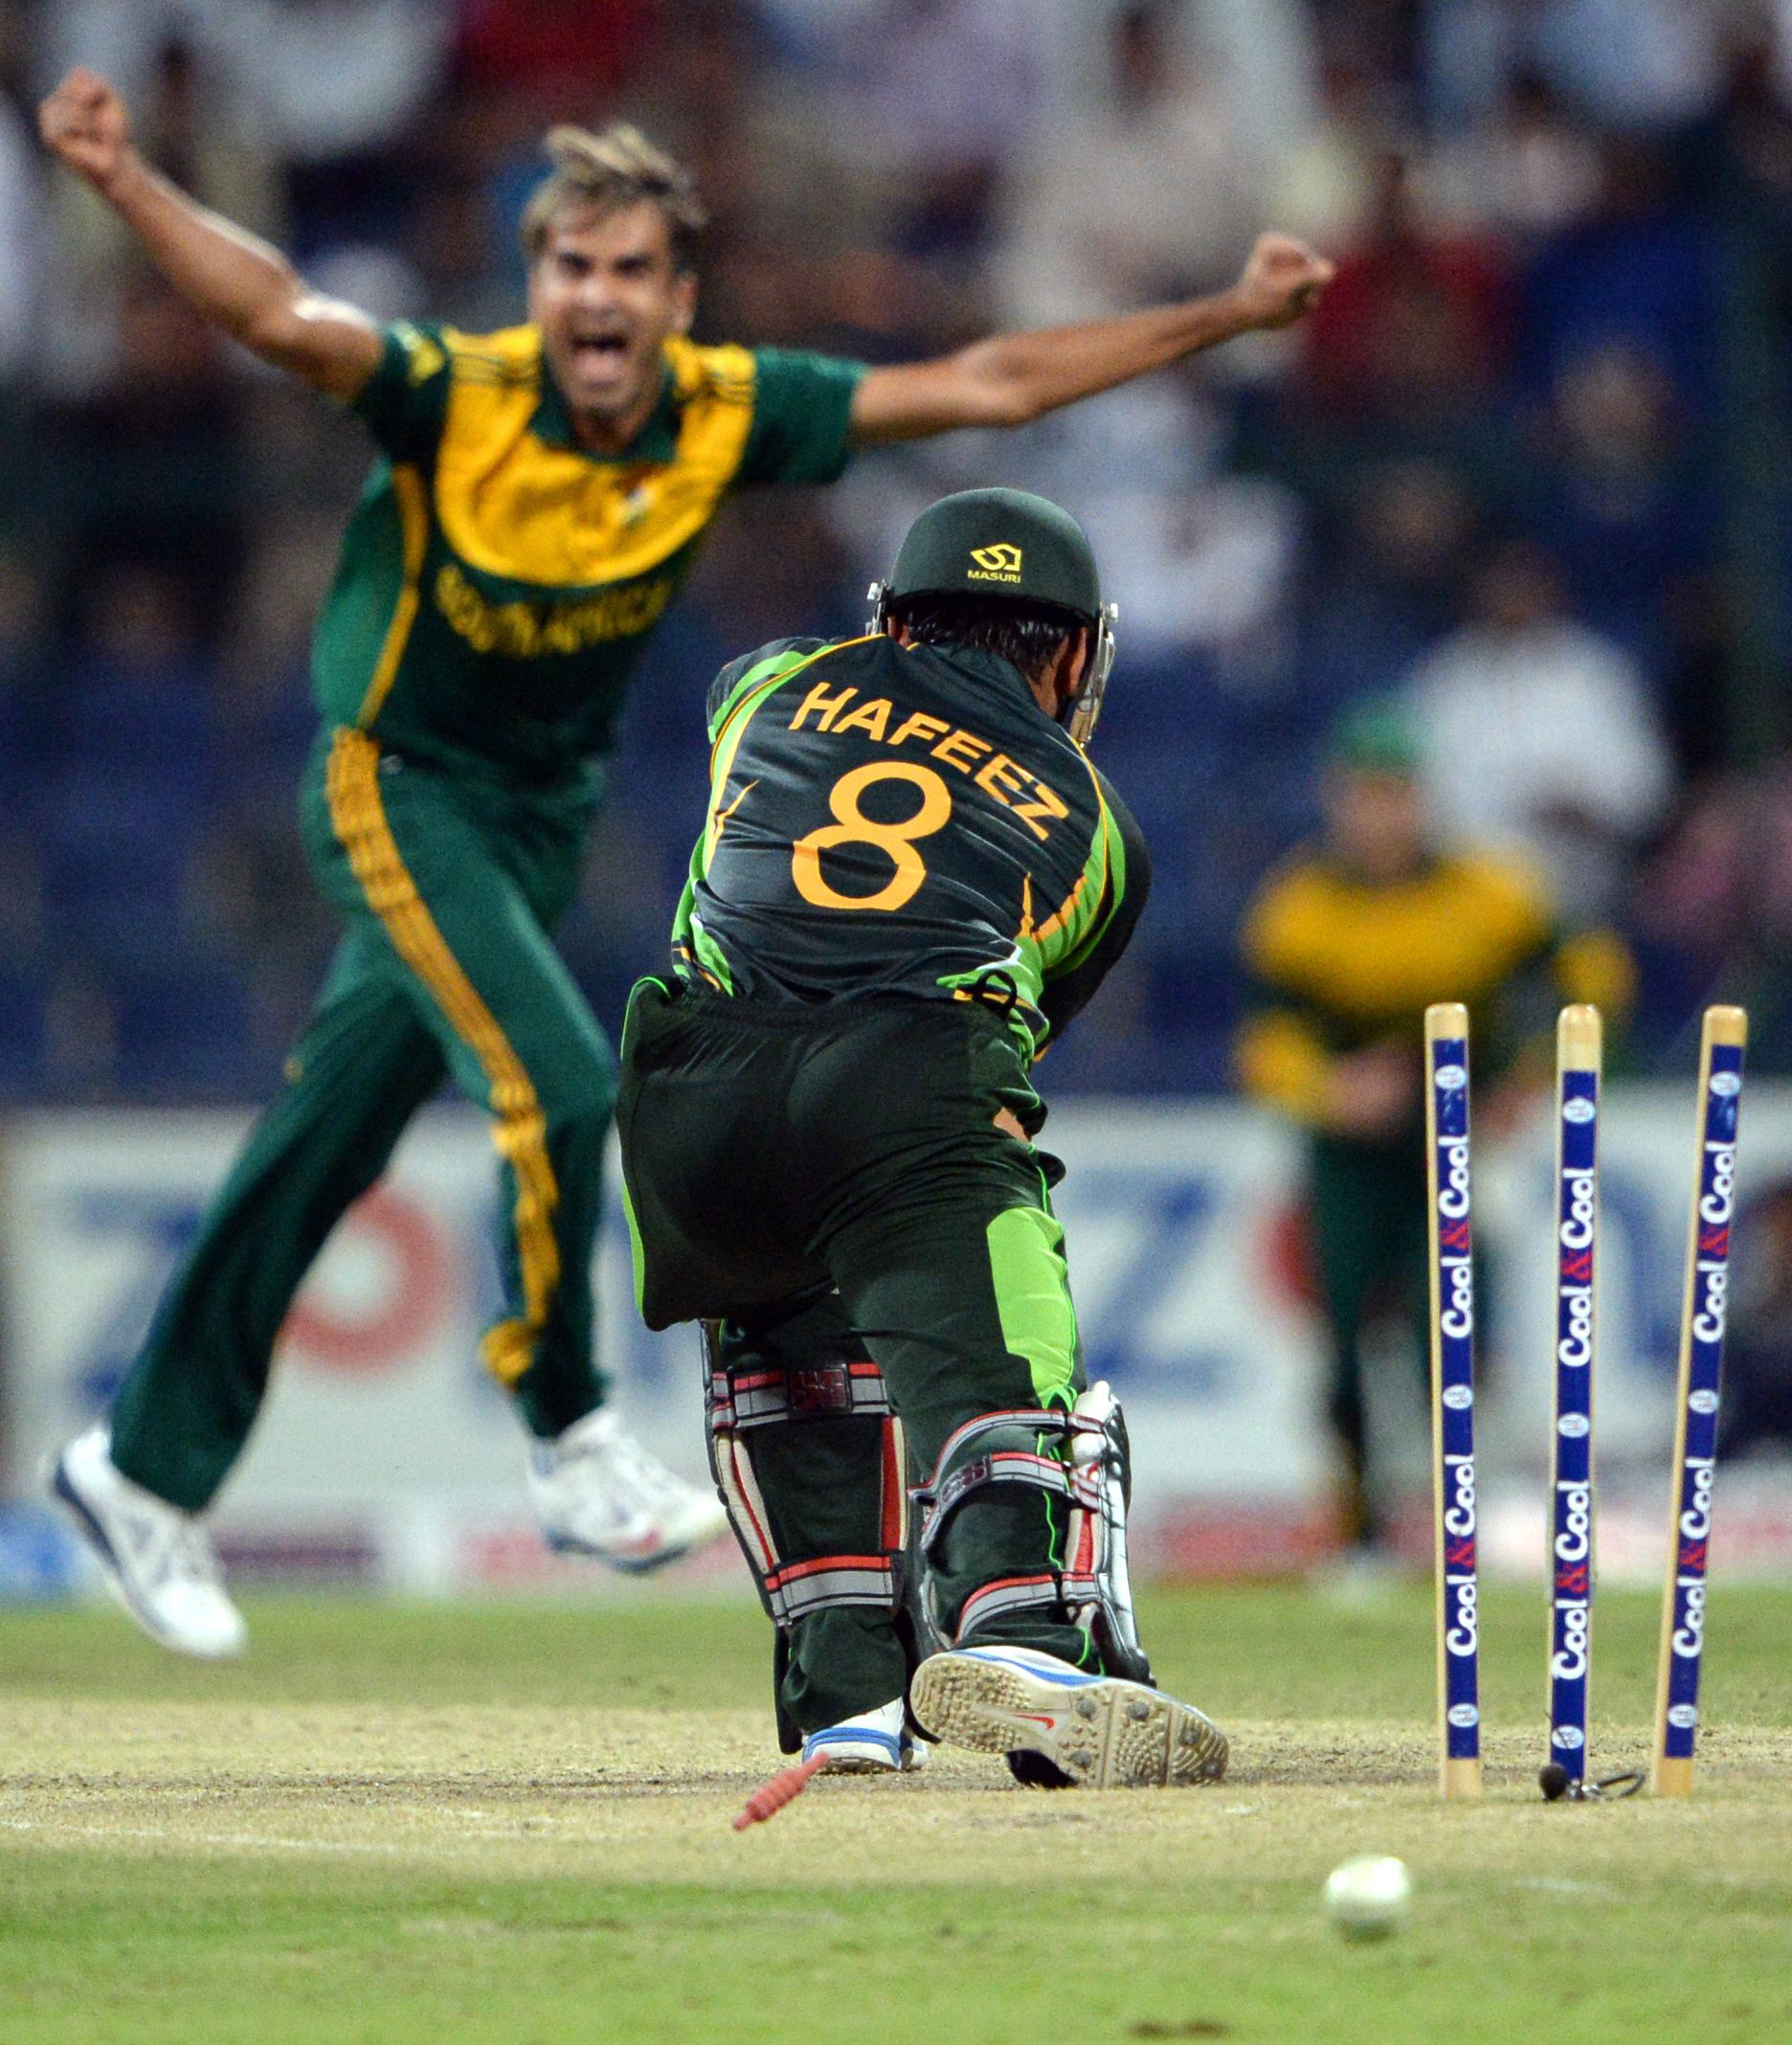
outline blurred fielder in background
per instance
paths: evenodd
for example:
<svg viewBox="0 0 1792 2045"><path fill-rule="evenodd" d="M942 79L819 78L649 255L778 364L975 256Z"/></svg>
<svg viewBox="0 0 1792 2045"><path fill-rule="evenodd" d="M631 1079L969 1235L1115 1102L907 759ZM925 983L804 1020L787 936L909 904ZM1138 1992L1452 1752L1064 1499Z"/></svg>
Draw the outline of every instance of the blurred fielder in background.
<svg viewBox="0 0 1792 2045"><path fill-rule="evenodd" d="M549 939L570 898L624 684L723 499L738 486L833 480L855 445L1026 421L1239 334L1288 325L1310 303L1332 267L1287 236L1263 236L1236 286L1209 298L1069 328L993 339L933 361L877 369L789 351L693 345L695 245L706 218L689 174L630 128L550 133L551 170L523 218L528 268L527 324L477 337L431 324L387 326L314 293L280 254L186 197L137 154L124 104L103 79L77 69L42 106L42 136L62 162L91 183L198 313L263 358L355 411L383 450L347 530L313 649L323 730L303 792L304 841L319 882L348 926L315 1014L289 1059L284 1090L258 1127L171 1285L109 1418L67 1447L54 1483L128 1608L158 1640L201 1656L237 1652L245 1636L199 1519L242 1449L266 1391L272 1351L293 1293L342 1213L380 1174L408 1120L447 1076L492 1113L504 1178L505 1316L487 1334L483 1354L535 1439L530 1476L549 1540L637 1569L668 1560L721 1530L718 1506L651 1459L608 1412L594 1360L591 1264L615 1079L609 1045Z"/></svg>
<svg viewBox="0 0 1792 2045"><path fill-rule="evenodd" d="M1536 872L1518 859L1469 845L1437 844L1421 791L1421 730L1403 704L1384 699L1364 704L1336 731L1321 787L1322 835L1270 876L1253 901L1241 940L1256 1000L1237 1041L1238 1070L1246 1090L1290 1116L1307 1137L1306 1196L1317 1286L1328 1332L1327 1416L1340 1450L1345 1580L1369 1583L1387 1562L1388 1490L1371 1456L1362 1349L1365 1320L1378 1307L1395 1313L1410 1332L1414 1412L1424 1412L1428 1335L1421 1018L1428 1001L1464 999L1485 1033L1487 1070L1507 1075L1506 1095L1489 1100L1483 1117L1511 1122L1549 1075L1549 1055L1531 1031L1563 1001L1594 1001L1615 1019L1628 1008L1633 978L1627 951L1607 932L1563 933Z"/></svg>

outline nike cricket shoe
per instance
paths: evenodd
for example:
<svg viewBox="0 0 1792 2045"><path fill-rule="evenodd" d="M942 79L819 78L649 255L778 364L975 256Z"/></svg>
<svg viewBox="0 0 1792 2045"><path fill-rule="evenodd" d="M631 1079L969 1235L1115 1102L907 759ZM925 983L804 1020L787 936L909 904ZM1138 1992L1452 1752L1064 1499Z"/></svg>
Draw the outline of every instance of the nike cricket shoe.
<svg viewBox="0 0 1792 2045"><path fill-rule="evenodd" d="M168 1649L201 1659L229 1659L242 1653L248 1635L242 1617L226 1593L216 1554L198 1517L174 1506L123 1476L110 1461L109 1429L99 1424L69 1443L49 1471L49 1491L68 1515L98 1562L109 1589L145 1631Z"/></svg>
<svg viewBox="0 0 1792 2045"><path fill-rule="evenodd" d="M1008 1756L1018 1779L1036 1786L1097 1787L1183 1787L1217 1782L1223 1775L1229 1750L1225 1735L1198 1710L1146 1685L1115 1677L1090 1675L1045 1652L1019 1647L993 1646L936 1653L921 1664L911 1682L910 1710L923 1730L949 1743Z"/></svg>
<svg viewBox="0 0 1792 2045"><path fill-rule="evenodd" d="M595 1557L623 1571L637 1573L659 1567L706 1544L724 1531L728 1518L717 1496L680 1478L644 1449L609 1411L599 1409L577 1422L551 1440L533 1445L527 1479L548 1545L556 1551Z"/></svg>
<svg viewBox="0 0 1792 2045"><path fill-rule="evenodd" d="M904 1701L899 1699L805 1736L800 1758L806 1764L818 1754L825 1755L830 1772L869 1774L907 1771L925 1765L926 1747L915 1741L907 1726Z"/></svg>

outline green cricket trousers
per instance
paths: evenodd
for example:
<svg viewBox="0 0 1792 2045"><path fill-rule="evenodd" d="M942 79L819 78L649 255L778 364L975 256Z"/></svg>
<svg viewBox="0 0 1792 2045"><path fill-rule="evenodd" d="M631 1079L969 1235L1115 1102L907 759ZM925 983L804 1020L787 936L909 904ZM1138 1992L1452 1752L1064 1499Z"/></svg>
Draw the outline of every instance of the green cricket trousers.
<svg viewBox="0 0 1792 2045"><path fill-rule="evenodd" d="M993 1126L998 1109L1038 1110L1017 1044L994 1009L895 996L790 1008L644 982L636 987L625 1029L617 1115L641 1309L650 1327L701 1318L709 1325L711 1449L719 1486L776 1630L774 1682L782 1743L904 1696L913 1658L929 1640L1019 1643L1097 1668L1102 1655L1067 1596L1063 1444L1041 1421L1068 1411L1084 1382L1061 1232L1046 1195L1054 1161ZM937 1536L907 1525L911 1477ZM1012 1416L998 1437L975 1431L992 1415Z"/></svg>
<svg viewBox="0 0 1792 2045"><path fill-rule="evenodd" d="M187 1511L207 1505L245 1444L267 1388L273 1348L294 1293L343 1212L380 1177L405 1126L446 1076L491 1113L501 1174L501 1267L507 1311L483 1340L483 1358L537 1436L551 1437L600 1404L590 1273L600 1205L602 1155L616 1090L611 1048L548 935L571 901L594 795L584 778L537 792L473 781L384 751L363 732L339 727L321 741L302 795L305 848L322 887L348 924L314 1014L289 1058L283 1088L254 1132L167 1292L112 1412L112 1458L123 1474Z"/></svg>
<svg viewBox="0 0 1792 2045"><path fill-rule="evenodd" d="M1384 1500L1370 1466L1362 1339L1364 1323L1372 1304L1385 1298L1409 1329L1410 1383L1416 1396L1424 1399L1428 1354L1425 1172L1422 1139L1376 1144L1321 1135L1311 1138L1309 1157L1309 1192L1317 1276L1330 1337L1327 1414L1343 1455L1345 1533L1352 1541L1374 1540L1384 1532Z"/></svg>

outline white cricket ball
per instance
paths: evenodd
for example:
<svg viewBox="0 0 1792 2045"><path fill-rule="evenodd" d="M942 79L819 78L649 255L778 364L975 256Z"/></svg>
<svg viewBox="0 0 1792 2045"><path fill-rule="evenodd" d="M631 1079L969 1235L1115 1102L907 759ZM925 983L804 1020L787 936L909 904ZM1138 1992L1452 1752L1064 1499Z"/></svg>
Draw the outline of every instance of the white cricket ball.
<svg viewBox="0 0 1792 2045"><path fill-rule="evenodd" d="M1329 1918L1346 1939L1366 1941L1388 1936L1403 1922L1411 1895L1411 1877L1404 1863L1392 1855L1367 1855L1347 1860L1332 1872L1324 1887L1324 1903Z"/></svg>

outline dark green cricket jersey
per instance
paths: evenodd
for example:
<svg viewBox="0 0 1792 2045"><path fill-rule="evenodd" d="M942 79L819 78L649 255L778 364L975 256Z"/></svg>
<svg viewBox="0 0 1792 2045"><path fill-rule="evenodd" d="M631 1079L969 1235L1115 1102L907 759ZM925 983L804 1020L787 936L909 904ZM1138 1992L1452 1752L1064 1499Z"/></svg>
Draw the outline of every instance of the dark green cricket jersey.
<svg viewBox="0 0 1792 2045"><path fill-rule="evenodd" d="M947 1000L987 999L1006 1008L1030 1051L1038 1051L1089 998L1131 936L1150 883L1147 852L1130 815L1064 730L1045 715L1016 667L982 652L903 646L881 635L837 644L782 640L726 667L710 693L711 779L710 809L674 931L674 967L687 981L760 1001L808 1003L893 993Z"/></svg>
<svg viewBox="0 0 1792 2045"><path fill-rule="evenodd" d="M451 767L533 782L562 777L610 744L624 685L651 629L668 607L723 498L742 484L831 482L844 466L859 365L788 351L668 343L661 404L632 446L612 458L579 448L532 325L481 336L402 322L387 329L381 364L352 406L385 449L349 524L314 645L313 675L320 707L330 725L359 728L392 749Z"/></svg>

